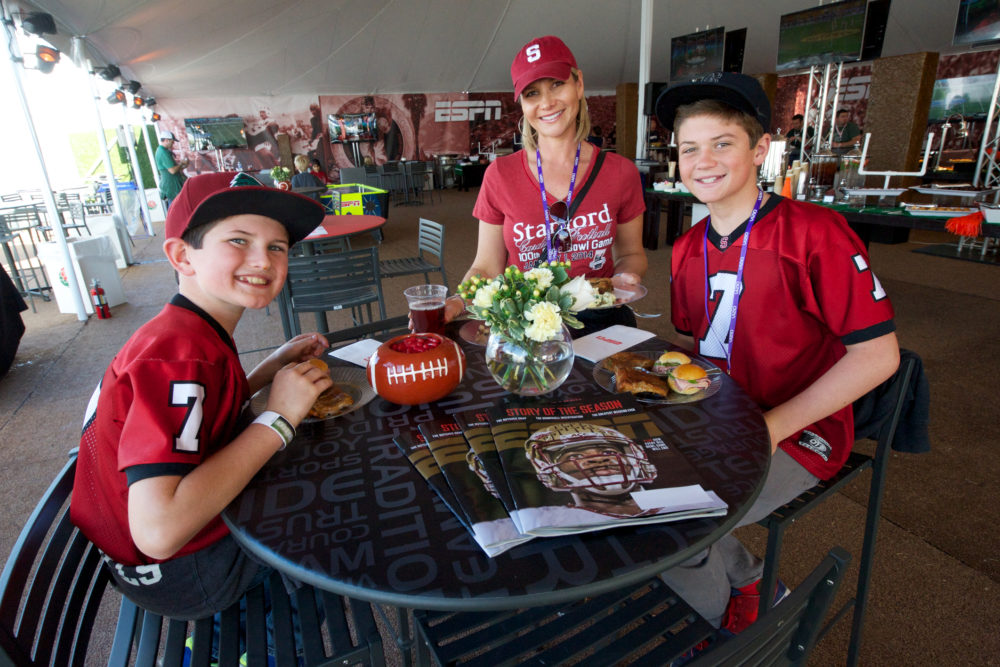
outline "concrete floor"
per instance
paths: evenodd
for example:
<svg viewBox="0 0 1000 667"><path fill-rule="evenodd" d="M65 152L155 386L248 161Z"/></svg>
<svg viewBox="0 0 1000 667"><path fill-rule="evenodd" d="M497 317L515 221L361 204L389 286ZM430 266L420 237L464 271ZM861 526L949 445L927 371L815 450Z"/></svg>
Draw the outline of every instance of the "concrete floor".
<svg viewBox="0 0 1000 667"><path fill-rule="evenodd" d="M911 252L922 244L952 241L946 234L913 234L908 244L871 246L872 265L894 302L900 344L921 354L931 383L931 453L922 455L892 454L861 659L864 665L999 664L1000 656L996 611L1000 606L1000 533L995 527L996 480L1000 474L995 399L1000 394L998 336L1000 332L1000 267ZM84 408L106 365L129 335L162 307L176 289L171 269L160 253L161 238L136 239L134 253L140 262L121 272L128 303L113 308L113 319L78 322L75 315L60 314L54 303L35 300L38 311L23 314L27 329L12 369L0 382L0 553L5 557L31 509L78 439ZM780 574L789 585L799 582L833 544L841 545L858 558L869 477L865 475L788 531ZM447 224L447 270L452 286L460 279L474 255L477 225L470 216L476 193L446 192L432 204L392 208L380 252L383 258L412 254L419 216ZM670 335L668 282L670 247L649 252L648 295L640 310L665 313L662 318L641 320L640 325L666 337ZM269 311L247 312L235 335L241 351L281 344L282 334L276 306ZM809 664L836 666L845 661L849 623L841 622L817 647ZM385 282L389 317L406 312L401 290L415 281L399 278ZM741 529L739 535L760 554L764 547L764 530L754 526ZM392 663L399 663L399 654L389 641L385 647ZM242 355L249 368L265 353ZM355 247L371 243L366 236L357 240ZM841 595L854 584L849 578Z"/></svg>

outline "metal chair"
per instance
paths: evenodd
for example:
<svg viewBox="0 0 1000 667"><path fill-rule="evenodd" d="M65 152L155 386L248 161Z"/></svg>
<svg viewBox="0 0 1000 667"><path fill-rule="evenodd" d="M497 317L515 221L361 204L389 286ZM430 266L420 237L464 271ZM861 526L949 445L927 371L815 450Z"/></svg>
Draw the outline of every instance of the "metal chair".
<svg viewBox="0 0 1000 667"><path fill-rule="evenodd" d="M408 201L408 197L405 174L401 167L399 162L387 162L381 166L383 188L389 191L390 199L395 198L398 204L401 198L404 203Z"/></svg>
<svg viewBox="0 0 1000 667"><path fill-rule="evenodd" d="M773 591L777 581L780 554L785 530L865 470L872 469L862 551L859 563L859 572L855 595L845 603L822 630L821 637L853 606L854 610L847 665L857 664L870 581L885 479L890 451L893 447L900 419L919 357L911 351L902 350L900 366L892 377L875 390L890 406L884 420L873 431L877 443L874 455L870 456L853 450L843 468L832 478L821 482L786 505L777 509L758 523L768 529L768 539L760 590ZM761 613L765 612L771 601L767 595L761 595Z"/></svg>
<svg viewBox="0 0 1000 667"><path fill-rule="evenodd" d="M427 165L421 161L409 161L405 163L406 176L409 182L409 187L408 192L413 194L412 204L423 204L425 187L426 176L429 172Z"/></svg>
<svg viewBox="0 0 1000 667"><path fill-rule="evenodd" d="M638 586L563 605L507 611L462 613L419 611L413 613L417 637L417 663L427 666L431 653L439 665L480 665L492 667L503 665L553 665L571 661L589 665L619 664L661 666L678 659L703 640L715 637L716 631L657 577ZM814 645L819 627L834 597L850 556L836 547L785 601L736 638L718 642L688 664L703 667L707 665L803 665Z"/></svg>
<svg viewBox="0 0 1000 667"><path fill-rule="evenodd" d="M86 215L83 203L78 200L71 200L61 199L57 201L57 211L62 218L62 226L65 231L75 230L78 236L83 236L83 229L89 237L92 234L86 221ZM51 230L51 226L43 225L39 228L47 236Z"/></svg>
<svg viewBox="0 0 1000 667"><path fill-rule="evenodd" d="M382 175L380 174L376 165L368 165L364 165L365 175L364 183L369 186L376 187L382 189Z"/></svg>
<svg viewBox="0 0 1000 667"><path fill-rule="evenodd" d="M409 315L404 315L352 327L340 329L324 333L331 348L340 347L344 344L352 343L362 339L377 337L387 337L402 334L408 332Z"/></svg>
<svg viewBox="0 0 1000 667"><path fill-rule="evenodd" d="M112 590L115 585L100 551L71 523L68 510L74 479L77 455L74 451L31 514L0 574L0 663L22 666L47 665L82 665L94 649L90 644L99 609L104 602L121 603L108 664L115 667L128 665L177 667L188 664L209 664L214 630L212 617L193 622L193 651L188 661L183 656L189 623L146 612ZM306 665L333 664L383 665L384 661L382 646L370 605L323 592L304 585L295 592L301 643L297 646L291 602L279 575L275 573L267 582L247 592L243 599L222 612L218 643L219 664L236 665L245 649L248 664L267 664L265 593L269 593L277 664L296 664L296 652L301 649ZM166 624L165 642L160 656L161 627ZM332 653L324 647L324 635L330 638ZM241 624L241 604L246 608L245 623Z"/></svg>
<svg viewBox="0 0 1000 667"><path fill-rule="evenodd" d="M422 218L419 221L418 236L418 255L401 258L383 260L380 264L380 270L383 278L393 277L423 273L425 282L429 282L429 272L440 272L443 284L448 285L444 265L444 228L442 224ZM429 255L437 257L435 262L430 261Z"/></svg>
<svg viewBox="0 0 1000 667"><path fill-rule="evenodd" d="M290 338L301 333L298 313L309 312L315 313L317 331L328 331L329 327L326 315L328 311L350 309L353 323L357 325L374 321L372 304L377 304L379 319L384 321L386 313L380 273L377 247L329 254L289 258L288 277L279 299L285 337Z"/></svg>
<svg viewBox="0 0 1000 667"><path fill-rule="evenodd" d="M777 606L762 616L746 630L735 637L717 643L689 663L690 667L760 665L804 665L817 641L825 617L834 599L850 560L850 554L838 547L834 547L819 565L792 593Z"/></svg>
<svg viewBox="0 0 1000 667"><path fill-rule="evenodd" d="M364 167L345 167L340 169L340 180L341 184L366 184L366 171Z"/></svg>
<svg viewBox="0 0 1000 667"><path fill-rule="evenodd" d="M11 193L7 194L0 195L0 200L4 203L10 203L19 202L23 200L20 193Z"/></svg>
<svg viewBox="0 0 1000 667"><path fill-rule="evenodd" d="M28 297L33 311L36 312L33 298L38 295L47 302L50 298L51 287L45 277L44 271L37 259L37 247L30 235L30 228L22 226L28 223L34 224L38 217L29 218L17 212L22 209L15 209L14 211L0 214L0 244L10 277L21 294ZM28 248L21 234L26 231L31 241L32 253Z"/></svg>

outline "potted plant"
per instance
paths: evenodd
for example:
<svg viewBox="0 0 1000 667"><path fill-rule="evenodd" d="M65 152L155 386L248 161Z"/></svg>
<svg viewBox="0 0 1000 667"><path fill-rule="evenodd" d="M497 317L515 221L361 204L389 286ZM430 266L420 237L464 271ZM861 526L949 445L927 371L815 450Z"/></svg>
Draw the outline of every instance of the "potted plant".
<svg viewBox="0 0 1000 667"><path fill-rule="evenodd" d="M270 170L270 174L277 188L283 190L291 190L291 180L292 174L289 168L281 166L275 166Z"/></svg>

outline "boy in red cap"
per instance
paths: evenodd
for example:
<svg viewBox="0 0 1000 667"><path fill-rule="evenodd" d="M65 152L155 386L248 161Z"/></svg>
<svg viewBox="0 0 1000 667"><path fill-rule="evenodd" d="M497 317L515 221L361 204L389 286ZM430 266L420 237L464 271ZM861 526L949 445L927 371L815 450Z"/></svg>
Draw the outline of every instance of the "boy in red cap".
<svg viewBox="0 0 1000 667"><path fill-rule="evenodd" d="M750 76L715 72L698 81L676 84L661 93L655 109L661 125L674 130L679 152L680 179L711 213L676 242L671 257L671 319L684 344L720 366L761 406L770 435L771 463L762 491L739 525L755 522L841 468L854 442L851 403L892 375L900 360L891 304L870 266L865 248L840 215L822 207L763 192L756 174L769 149L770 104L760 84ZM664 573L664 579L705 618L731 632L740 632L756 619L759 595L781 597L786 591L758 591L762 563L729 534L690 562Z"/></svg>
<svg viewBox="0 0 1000 667"><path fill-rule="evenodd" d="M244 308L263 308L277 296L287 275L288 249L322 222L324 207L305 197L262 186L243 174L217 173L189 178L168 211L163 249L178 275L179 291L158 315L137 330L114 358L89 403L84 422L71 507L71 519L105 554L122 593L144 608L172 618L197 619L224 609L267 575L269 569L250 559L233 540L219 515L275 452L285 447L318 395L332 384L329 376L306 361L321 354L329 345L320 334L302 334L285 343L247 375L242 368L232 337ZM264 413L251 423L242 418L250 396L268 384L272 385Z"/></svg>

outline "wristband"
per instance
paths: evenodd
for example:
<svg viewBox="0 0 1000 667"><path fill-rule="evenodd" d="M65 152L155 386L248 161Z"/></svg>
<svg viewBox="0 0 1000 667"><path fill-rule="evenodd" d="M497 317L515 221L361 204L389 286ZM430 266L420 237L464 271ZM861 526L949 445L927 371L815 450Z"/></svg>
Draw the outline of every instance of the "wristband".
<svg viewBox="0 0 1000 667"><path fill-rule="evenodd" d="M284 450L291 441L295 435L296 430L287 419L280 414L274 411L265 411L251 423L263 425L271 429L278 434L282 441L282 445L277 451Z"/></svg>

